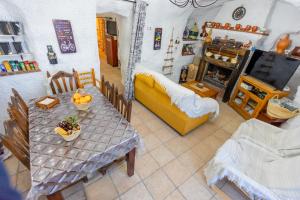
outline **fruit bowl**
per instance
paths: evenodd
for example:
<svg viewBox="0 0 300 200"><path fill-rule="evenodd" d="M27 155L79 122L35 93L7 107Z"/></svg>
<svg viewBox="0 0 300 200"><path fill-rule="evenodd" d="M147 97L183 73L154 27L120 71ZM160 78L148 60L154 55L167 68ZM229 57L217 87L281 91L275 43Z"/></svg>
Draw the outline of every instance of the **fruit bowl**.
<svg viewBox="0 0 300 200"><path fill-rule="evenodd" d="M66 141L71 141L76 139L80 134L80 125L78 124L76 116L71 116L66 118L62 121L63 122L58 123L57 127L54 129L55 133L59 135Z"/></svg>
<svg viewBox="0 0 300 200"><path fill-rule="evenodd" d="M87 109L91 106L90 105L93 100L93 96L89 94L87 94L82 90L77 90L74 94L71 99L72 103L75 105L78 110L83 110L81 111L89 110Z"/></svg>

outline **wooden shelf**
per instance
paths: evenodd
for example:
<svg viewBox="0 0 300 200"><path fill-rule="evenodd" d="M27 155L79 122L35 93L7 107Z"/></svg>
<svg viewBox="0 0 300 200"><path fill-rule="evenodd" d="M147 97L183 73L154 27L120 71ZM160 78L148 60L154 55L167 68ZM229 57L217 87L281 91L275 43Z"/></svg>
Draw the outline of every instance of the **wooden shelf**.
<svg viewBox="0 0 300 200"><path fill-rule="evenodd" d="M212 27L206 27L208 28L220 30L224 30L229 31L239 32L253 34L265 36L268 36L269 34L270 33L259 32L245 31L233 29L220 28Z"/></svg>
<svg viewBox="0 0 300 200"><path fill-rule="evenodd" d="M235 68L237 64L233 64L229 62L226 62L222 60L216 59L209 57L205 56L204 59L206 61L212 64L222 67L226 69L233 70L237 69Z"/></svg>
<svg viewBox="0 0 300 200"><path fill-rule="evenodd" d="M23 56L29 56L33 54L27 53L21 53L19 54L11 54L5 55L7 54L1 55L0 56L1 57L10 57Z"/></svg>
<svg viewBox="0 0 300 200"><path fill-rule="evenodd" d="M196 42L200 41L200 39L182 39L183 42Z"/></svg>
<svg viewBox="0 0 300 200"><path fill-rule="evenodd" d="M38 69L36 70L26 71L22 71L8 72L0 72L0 76L8 76L20 74L32 73L36 72L40 72L42 70Z"/></svg>
<svg viewBox="0 0 300 200"><path fill-rule="evenodd" d="M192 54L182 54L182 56L191 56L196 54L194 53Z"/></svg>
<svg viewBox="0 0 300 200"><path fill-rule="evenodd" d="M250 76L241 76L238 82L237 88L235 90L229 102L229 105L241 115L246 119L255 118L257 117L267 104L270 98L271 99L274 95L279 95L279 97L288 96L288 92L279 91L263 82L256 79ZM262 99L251 91L248 90L242 87L241 86L242 83L248 84L262 92L266 94L264 98ZM238 105L235 102L236 97L242 99L242 103ZM245 110L246 105L252 108L253 112L250 113ZM249 105L249 101L253 101L257 103L255 106L250 104ZM244 98L239 97L239 92L242 92L244 94Z"/></svg>

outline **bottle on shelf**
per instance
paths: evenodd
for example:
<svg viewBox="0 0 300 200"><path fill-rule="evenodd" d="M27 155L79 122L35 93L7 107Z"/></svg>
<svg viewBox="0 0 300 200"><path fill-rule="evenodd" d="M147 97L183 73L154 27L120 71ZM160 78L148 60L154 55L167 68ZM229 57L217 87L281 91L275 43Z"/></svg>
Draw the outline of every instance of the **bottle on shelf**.
<svg viewBox="0 0 300 200"><path fill-rule="evenodd" d="M3 63L2 63L6 69L7 72L12 72L13 71L8 61L3 61Z"/></svg>
<svg viewBox="0 0 300 200"><path fill-rule="evenodd" d="M195 22L193 27L192 28L189 32L189 38L193 40L196 40L199 34L199 30L196 22Z"/></svg>
<svg viewBox="0 0 300 200"><path fill-rule="evenodd" d="M4 65L2 64L0 64L0 65L1 72L7 72L7 71Z"/></svg>
<svg viewBox="0 0 300 200"><path fill-rule="evenodd" d="M24 64L27 71L31 71L31 68L28 61L24 61Z"/></svg>

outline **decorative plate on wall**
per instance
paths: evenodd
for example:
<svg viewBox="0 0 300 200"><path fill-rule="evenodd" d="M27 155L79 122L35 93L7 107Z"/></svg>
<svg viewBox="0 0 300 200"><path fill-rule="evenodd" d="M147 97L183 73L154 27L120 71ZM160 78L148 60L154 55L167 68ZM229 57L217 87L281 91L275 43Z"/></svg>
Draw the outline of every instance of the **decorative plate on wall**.
<svg viewBox="0 0 300 200"><path fill-rule="evenodd" d="M239 20L243 18L245 16L246 12L246 8L242 6L241 6L237 8L233 11L232 16L232 18L235 20Z"/></svg>

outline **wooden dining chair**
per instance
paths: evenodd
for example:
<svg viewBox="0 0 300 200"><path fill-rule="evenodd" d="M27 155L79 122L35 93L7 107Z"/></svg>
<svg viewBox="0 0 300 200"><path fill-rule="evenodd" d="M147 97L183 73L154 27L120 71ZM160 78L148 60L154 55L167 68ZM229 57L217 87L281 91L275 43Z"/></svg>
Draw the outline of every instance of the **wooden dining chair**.
<svg viewBox="0 0 300 200"><path fill-rule="evenodd" d="M29 138L29 131L28 118L24 117L24 116L16 107L11 105L7 109L7 111L9 115L11 120L15 121L20 129L21 129L21 134L25 137L28 142Z"/></svg>
<svg viewBox="0 0 300 200"><path fill-rule="evenodd" d="M28 118L28 109L27 111L23 109L19 102L18 103L18 99L14 96L9 97L11 98L11 102L8 102L8 107L14 107L22 114L23 118Z"/></svg>
<svg viewBox="0 0 300 200"><path fill-rule="evenodd" d="M101 91L104 96L114 105L115 101L115 95L114 88L115 90L114 84L110 84L109 81L105 81L104 76L102 76L101 81Z"/></svg>
<svg viewBox="0 0 300 200"><path fill-rule="evenodd" d="M75 72L76 74L80 88L84 88L87 85L91 85L96 86L96 82L95 71L92 67L91 71L83 72L77 72L74 68L73 70L74 74Z"/></svg>
<svg viewBox="0 0 300 200"><path fill-rule="evenodd" d="M21 133L21 129L18 127L17 123L13 120L7 120L3 123L5 131L5 135L0 135L0 137L4 146L11 151L14 155L26 168L30 169L30 163L29 144Z"/></svg>
<svg viewBox="0 0 300 200"><path fill-rule="evenodd" d="M52 91L53 94L61 93L65 92L69 92L69 90L70 88L70 91L73 91L79 88L78 79L77 81L76 76L74 72L72 73L73 74L62 71L57 72L57 73L52 76L51 76L49 72L47 70L47 77L50 78L50 87ZM67 85L66 79L68 79L68 86ZM61 82L63 86L63 88L62 89ZM64 87L64 92L63 90ZM57 91L56 89L57 87ZM69 88L68 87L69 86Z"/></svg>
<svg viewBox="0 0 300 200"><path fill-rule="evenodd" d="M20 106L20 107L27 116L28 114L28 107L26 103L19 93L18 93L16 89L12 88L12 91L13 95L15 98L17 102Z"/></svg>
<svg viewBox="0 0 300 200"><path fill-rule="evenodd" d="M127 101L124 97L123 94L118 94L118 90L119 89L115 88L114 103L115 108L118 110L127 121L130 122L131 118L132 104L132 102L131 101Z"/></svg>

